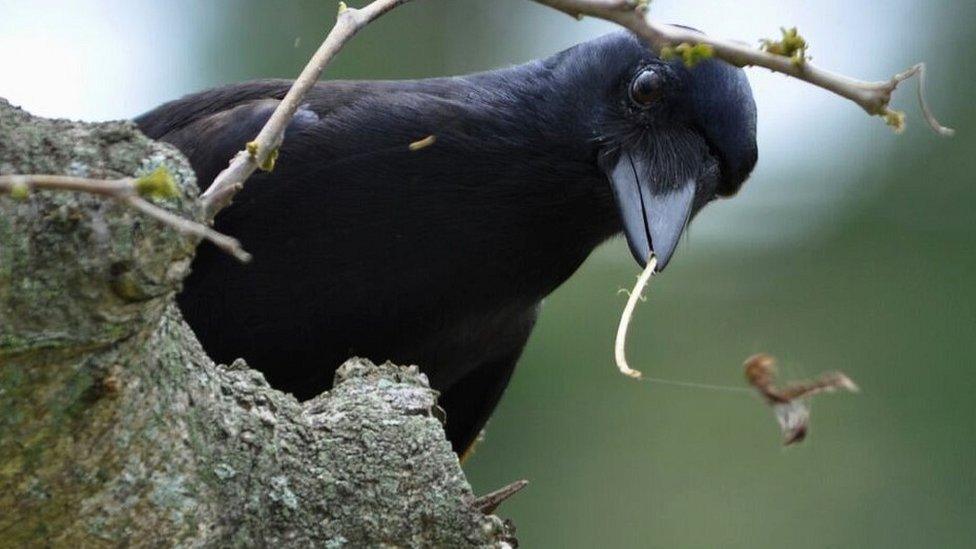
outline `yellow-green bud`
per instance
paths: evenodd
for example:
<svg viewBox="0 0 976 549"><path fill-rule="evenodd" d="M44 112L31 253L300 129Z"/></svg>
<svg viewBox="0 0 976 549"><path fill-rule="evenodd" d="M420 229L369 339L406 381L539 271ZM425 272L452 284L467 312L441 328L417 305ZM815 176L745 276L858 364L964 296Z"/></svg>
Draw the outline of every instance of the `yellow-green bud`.
<svg viewBox="0 0 976 549"><path fill-rule="evenodd" d="M258 165L259 169L269 172L273 170L279 153L279 149L275 147L264 161ZM251 141L246 143L246 150L252 159L257 159L259 152L259 145L257 141Z"/></svg>
<svg viewBox="0 0 976 549"><path fill-rule="evenodd" d="M899 134L904 132L906 124L906 116L904 112L891 109L886 107L884 112L880 115L884 118L886 124L892 128L894 132Z"/></svg>
<svg viewBox="0 0 976 549"><path fill-rule="evenodd" d="M711 45L702 43L694 44L682 43L675 46L666 46L661 48L660 57L664 60L669 60L680 57L685 66L690 68L705 60L714 56L714 49Z"/></svg>
<svg viewBox="0 0 976 549"><path fill-rule="evenodd" d="M802 66L809 58L806 54L808 48L808 44L804 38L799 34L797 28L793 27L788 29L781 27L781 40L775 41L771 39L761 39L761 49L771 54L791 58L792 63L796 66Z"/></svg>
<svg viewBox="0 0 976 549"><path fill-rule="evenodd" d="M19 200L24 200L29 196L30 189L27 183L23 181L17 181L13 183L10 189L10 195L12 199Z"/></svg>
<svg viewBox="0 0 976 549"><path fill-rule="evenodd" d="M246 150L251 157L254 158L258 155L259 145L257 141L248 141L245 146Z"/></svg>
<svg viewBox="0 0 976 549"><path fill-rule="evenodd" d="M159 166L150 173L137 178L134 183L137 193L141 196L162 199L176 197L179 191L175 181L172 175L167 168L163 166Z"/></svg>

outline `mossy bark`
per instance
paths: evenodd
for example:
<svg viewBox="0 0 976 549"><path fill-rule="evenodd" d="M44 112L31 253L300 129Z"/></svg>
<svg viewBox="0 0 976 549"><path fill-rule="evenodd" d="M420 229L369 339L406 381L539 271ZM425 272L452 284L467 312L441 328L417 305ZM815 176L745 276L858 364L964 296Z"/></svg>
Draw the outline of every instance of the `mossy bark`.
<svg viewBox="0 0 976 549"><path fill-rule="evenodd" d="M173 295L188 272L196 242L108 199L48 190L21 200L0 196L0 546L44 545L119 546L503 546L511 541L509 528L496 516L486 516L471 506L474 498L436 415L436 395L418 369L351 359L338 372L334 389L304 404L268 386L261 374L240 361L219 367L206 356L174 305ZM193 173L177 150L146 139L128 122L89 124L35 118L0 100L0 174L26 173L108 178L141 175L163 164L176 178L182 194L163 205L185 216L197 216Z"/></svg>

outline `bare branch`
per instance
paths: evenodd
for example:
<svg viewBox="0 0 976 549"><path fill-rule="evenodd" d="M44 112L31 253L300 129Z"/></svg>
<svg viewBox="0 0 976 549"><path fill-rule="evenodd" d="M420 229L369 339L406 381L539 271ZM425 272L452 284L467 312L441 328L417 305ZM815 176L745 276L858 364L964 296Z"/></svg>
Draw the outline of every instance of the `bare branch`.
<svg viewBox="0 0 976 549"><path fill-rule="evenodd" d="M252 258L241 246L238 240L218 232L198 222L184 218L154 204L140 196L139 187L140 179L130 178L103 180L54 175L0 175L0 194L9 194L16 198L26 197L32 190L56 190L80 192L106 197L127 205L152 218L185 234L208 240L218 247L244 263Z"/></svg>
<svg viewBox="0 0 976 549"><path fill-rule="evenodd" d="M273 113L256 138L235 155L228 167L219 174L201 198L206 218L211 221L217 213L229 204L248 178L259 168L271 169L278 150L283 140L285 129L302 103L307 93L318 80L323 70L354 35L366 25L399 5L404 4L410 0L376 0L361 9L350 8L343 2L339 2L339 10L336 23Z"/></svg>
<svg viewBox="0 0 976 549"><path fill-rule="evenodd" d="M487 515L493 513L502 503L510 498L520 491L529 484L528 480L521 479L478 498L471 504L474 508Z"/></svg>
<svg viewBox="0 0 976 549"><path fill-rule="evenodd" d="M889 124L899 130L900 114L889 108L892 93L903 80L917 75L919 79L918 97L925 120L936 133L942 136L953 136L954 130L940 124L925 101L922 89L924 82L924 65L919 64L885 81L864 81L822 69L807 61L797 62L796 58L764 51L735 41L712 38L689 29L654 22L646 16L647 0L533 0L578 18L587 15L619 24L643 38L654 48L674 47L684 43L710 45L715 56L739 67L750 66L763 67L809 83L851 100L870 114L884 117Z"/></svg>
<svg viewBox="0 0 976 549"><path fill-rule="evenodd" d="M889 108L891 95L901 81L915 75L919 77L919 99L926 121L939 135L950 136L955 131L939 124L925 101L922 89L925 68L920 64L886 81L870 82L855 79L819 68L808 62L797 63L794 58L750 47L733 41L711 38L691 30L653 22L645 16L647 0L533 0L578 18L587 15L611 21L631 30L657 48L672 47L682 44L708 44L716 56L738 66L761 66L813 84L853 101L870 114L881 116L897 128L901 121L900 114ZM325 68L351 38L372 21L409 0L375 0L361 9L349 8L341 1L336 23L257 136L232 158L228 167L219 174L201 198L206 220L212 220L216 214L229 204L248 178L258 169L272 169L287 126L312 86L317 82Z"/></svg>
<svg viewBox="0 0 976 549"><path fill-rule="evenodd" d="M219 232L205 225L186 219L155 205L148 201L137 196L130 196L124 201L135 209L185 234L189 234L209 241L222 250L244 263L250 262L252 256L244 250L237 239Z"/></svg>

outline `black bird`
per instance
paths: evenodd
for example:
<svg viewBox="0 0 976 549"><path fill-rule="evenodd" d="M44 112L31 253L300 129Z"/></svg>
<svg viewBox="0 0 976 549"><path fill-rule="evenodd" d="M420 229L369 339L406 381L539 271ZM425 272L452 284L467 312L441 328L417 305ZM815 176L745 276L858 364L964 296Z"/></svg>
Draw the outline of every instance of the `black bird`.
<svg viewBox="0 0 976 549"><path fill-rule="evenodd" d="M216 217L216 229L238 237L255 259L246 266L203 243L178 301L186 319L214 360L228 362L240 356L265 374L272 385L305 400L329 388L336 367L352 355L419 365L442 395L448 437L459 453L472 443L502 395L536 319L541 300L566 280L597 245L623 230L636 260L644 266L653 249L661 269L669 261L686 224L708 201L736 193L756 162L755 105L744 72L715 59L687 68L679 61L665 62L631 34L620 31L524 65L465 76L406 81L332 81L317 83L289 126L274 171L253 176L231 206ZM261 128L292 82L268 80L219 87L167 103L136 119L144 134L174 144L189 157L202 189ZM435 142L413 151L407 145L433 134Z"/></svg>

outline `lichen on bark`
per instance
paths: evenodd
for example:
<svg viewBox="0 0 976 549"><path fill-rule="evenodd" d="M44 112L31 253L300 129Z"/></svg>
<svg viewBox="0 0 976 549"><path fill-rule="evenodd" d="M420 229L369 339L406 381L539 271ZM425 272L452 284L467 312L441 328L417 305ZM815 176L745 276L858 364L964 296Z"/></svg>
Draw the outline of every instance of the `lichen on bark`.
<svg viewBox="0 0 976 549"><path fill-rule="evenodd" d="M22 200L0 197L0 545L138 545L237 546L504 546L512 541L510 526L473 508L472 492L444 435L433 391L418 369L351 359L338 371L334 389L305 403L269 387L261 374L240 361L226 367L212 364L183 320L172 298L189 269L196 242L108 199L46 190ZM0 100L0 174L37 173L109 178L142 175L163 164L175 176L181 194L161 204L187 217L198 217L194 173L176 150L143 137L130 122L88 124L36 118Z"/></svg>

